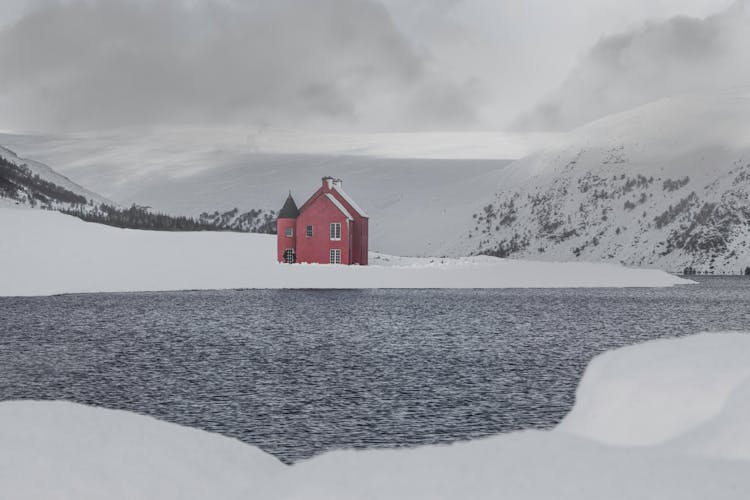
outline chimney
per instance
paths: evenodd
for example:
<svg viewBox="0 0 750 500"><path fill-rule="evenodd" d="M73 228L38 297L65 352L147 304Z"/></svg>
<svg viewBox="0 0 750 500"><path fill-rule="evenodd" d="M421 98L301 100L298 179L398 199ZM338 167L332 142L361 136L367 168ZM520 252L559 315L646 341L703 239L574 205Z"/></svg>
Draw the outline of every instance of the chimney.
<svg viewBox="0 0 750 500"><path fill-rule="evenodd" d="M342 180L340 179L334 179L333 182L333 186L337 188L342 189Z"/></svg>
<svg viewBox="0 0 750 500"><path fill-rule="evenodd" d="M334 181L334 178L330 176L326 176L322 178L322 183L323 187L328 189L332 189Z"/></svg>

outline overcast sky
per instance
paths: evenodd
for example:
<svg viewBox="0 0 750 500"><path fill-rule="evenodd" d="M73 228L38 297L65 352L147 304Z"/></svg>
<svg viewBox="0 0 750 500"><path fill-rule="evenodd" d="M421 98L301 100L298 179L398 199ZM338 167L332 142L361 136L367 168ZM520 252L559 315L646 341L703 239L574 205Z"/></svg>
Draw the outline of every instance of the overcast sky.
<svg viewBox="0 0 750 500"><path fill-rule="evenodd" d="M744 0L389 0L1 0L0 5L0 128L12 130L95 130L136 125L264 125L316 130L392 131L505 129L566 130L602 115L671 94L747 84L750 23Z"/></svg>

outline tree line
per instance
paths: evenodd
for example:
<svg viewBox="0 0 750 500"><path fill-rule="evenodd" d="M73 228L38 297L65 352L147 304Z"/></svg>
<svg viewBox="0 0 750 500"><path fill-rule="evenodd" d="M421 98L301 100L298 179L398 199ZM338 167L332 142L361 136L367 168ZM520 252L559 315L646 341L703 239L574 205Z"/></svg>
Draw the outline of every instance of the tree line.
<svg viewBox="0 0 750 500"><path fill-rule="evenodd" d="M84 210L80 208L62 209L61 212L77 217L85 221L103 224L121 228L166 231L232 231L233 229L207 223L185 216L173 216L161 213L154 213L145 208L134 204L130 207L123 209L112 206L102 205L93 210Z"/></svg>

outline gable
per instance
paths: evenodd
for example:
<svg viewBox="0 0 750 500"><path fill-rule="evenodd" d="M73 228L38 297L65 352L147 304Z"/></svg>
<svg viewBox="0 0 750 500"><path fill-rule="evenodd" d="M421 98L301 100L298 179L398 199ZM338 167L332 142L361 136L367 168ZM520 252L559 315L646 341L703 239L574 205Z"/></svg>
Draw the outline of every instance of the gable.
<svg viewBox="0 0 750 500"><path fill-rule="evenodd" d="M353 217L349 210L334 196L330 193L325 192L323 193L318 193L307 201L300 209L300 218L305 218L313 213L320 213L320 210L326 211L330 213L332 211L342 216L348 220L353 220Z"/></svg>
<svg viewBox="0 0 750 500"><path fill-rule="evenodd" d="M325 195L334 205L338 210L350 220L353 220L353 217L351 215L341 203L330 193L326 193Z"/></svg>
<svg viewBox="0 0 750 500"><path fill-rule="evenodd" d="M352 213L358 218L370 218L367 214L343 189L340 181L335 181L331 178L324 178L323 183L302 206L299 207L299 212L301 213L311 206L320 198L325 196L349 219L354 220Z"/></svg>

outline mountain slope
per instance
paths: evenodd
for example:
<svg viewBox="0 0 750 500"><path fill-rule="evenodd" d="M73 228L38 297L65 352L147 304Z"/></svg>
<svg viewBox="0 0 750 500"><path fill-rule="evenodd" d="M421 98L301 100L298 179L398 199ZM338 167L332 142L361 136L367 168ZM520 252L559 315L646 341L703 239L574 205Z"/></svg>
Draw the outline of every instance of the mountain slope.
<svg viewBox="0 0 750 500"><path fill-rule="evenodd" d="M241 214L237 208L223 213L216 211L210 214L204 213L196 219L184 216L176 216L153 212L147 207L133 205L126 209L89 190L84 188L42 163L18 157L13 151L0 146L0 206L11 206L16 205L60 211L88 221L126 228L177 231L224 230L246 232L275 233L275 211L254 209Z"/></svg>
<svg viewBox="0 0 750 500"><path fill-rule="evenodd" d="M655 267L675 271L692 268L700 272L738 273L750 264L750 97L749 91L740 90L717 95L685 96L663 100L594 122L571 133L563 145L515 162L502 173L497 194L477 204L472 227L452 249L456 252L555 260L611 260L629 265Z"/></svg>
<svg viewBox="0 0 750 500"><path fill-rule="evenodd" d="M90 211L101 205L116 206L116 204L99 195L84 188L56 172L46 165L35 161L21 158L12 151L0 145L0 197L10 201L16 204L60 210L75 210L83 212Z"/></svg>

